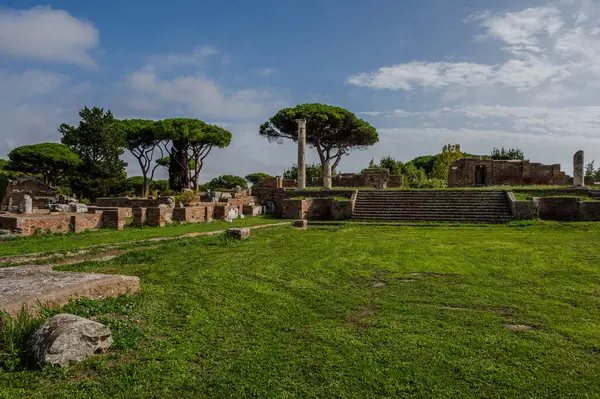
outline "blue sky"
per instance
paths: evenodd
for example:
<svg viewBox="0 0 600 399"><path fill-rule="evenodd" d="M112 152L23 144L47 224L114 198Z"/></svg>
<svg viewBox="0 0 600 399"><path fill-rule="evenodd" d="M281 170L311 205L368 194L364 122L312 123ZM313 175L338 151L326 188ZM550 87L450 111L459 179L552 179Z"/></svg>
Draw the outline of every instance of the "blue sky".
<svg viewBox="0 0 600 399"><path fill-rule="evenodd" d="M280 108L306 102L321 102L344 106L377 127L381 142L367 151L355 152L342 161L340 169L345 172L359 171L371 160L388 154L405 161L419 155L437 153L445 143L458 142L469 153L488 153L494 146L520 146L533 161L561 164L571 174L572 153L583 148L589 161L600 156L600 106L597 94L600 78L600 8L593 0L519 1L466 0L286 1L118 1L88 2L69 0L44 3L24 0L3 1L0 7L0 109L0 158L17 145L61 139L56 129L61 122L77 123L77 111L85 105L109 108L119 118L195 117L228 128L234 135L231 147L214 152L207 160L202 180L226 173L243 175L258 171L276 174L295 161L294 145L277 146L258 136L258 126ZM137 174L137 167L130 158L129 174ZM316 162L316 153L308 157Z"/></svg>

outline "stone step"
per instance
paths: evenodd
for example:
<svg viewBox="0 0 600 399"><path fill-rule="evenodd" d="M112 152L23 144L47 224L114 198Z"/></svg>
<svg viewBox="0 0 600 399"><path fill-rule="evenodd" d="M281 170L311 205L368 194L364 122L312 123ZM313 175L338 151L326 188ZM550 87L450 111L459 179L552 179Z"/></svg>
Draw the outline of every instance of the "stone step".
<svg viewBox="0 0 600 399"><path fill-rule="evenodd" d="M355 205L355 210L362 209L371 209L375 210L384 209L420 209L432 211L439 210L488 210L503 210L507 209L507 206L491 205L466 205L452 206L437 204L380 204L364 205Z"/></svg>
<svg viewBox="0 0 600 399"><path fill-rule="evenodd" d="M513 219L509 218L465 218L437 217L425 218L419 217L415 218L405 217L368 217L370 218L353 217L352 220L357 221L377 221L398 222L402 221L411 222L448 222L471 223L501 224L506 223L513 221Z"/></svg>
<svg viewBox="0 0 600 399"><path fill-rule="evenodd" d="M430 213L416 212L418 213L410 212L396 212L376 213L372 213L362 212L353 214L353 217L423 217L427 218L434 217L458 217L479 218L483 217L488 218L488 217L497 218L510 218L513 216L508 213Z"/></svg>

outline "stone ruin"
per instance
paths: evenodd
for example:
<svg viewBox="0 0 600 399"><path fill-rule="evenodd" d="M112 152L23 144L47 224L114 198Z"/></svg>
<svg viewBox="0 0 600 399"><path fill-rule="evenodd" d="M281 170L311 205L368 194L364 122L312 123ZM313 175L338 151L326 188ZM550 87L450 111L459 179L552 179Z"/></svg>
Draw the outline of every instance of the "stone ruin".
<svg viewBox="0 0 600 399"><path fill-rule="evenodd" d="M448 187L469 187L484 186L507 185L515 186L524 185L568 185L569 177L561 169L560 164L546 165L539 163L532 163L528 160L497 160L485 159L465 158L452 163L449 170L448 183Z"/></svg>

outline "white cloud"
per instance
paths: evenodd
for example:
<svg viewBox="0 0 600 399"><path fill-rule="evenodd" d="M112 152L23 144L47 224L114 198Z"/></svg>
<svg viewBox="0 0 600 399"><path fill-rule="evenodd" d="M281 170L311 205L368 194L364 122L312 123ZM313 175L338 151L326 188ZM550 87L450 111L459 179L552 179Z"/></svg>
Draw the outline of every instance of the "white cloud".
<svg viewBox="0 0 600 399"><path fill-rule="evenodd" d="M276 69L274 68L264 68L259 71L259 76L263 77L267 77L270 76L276 72Z"/></svg>
<svg viewBox="0 0 600 399"><path fill-rule="evenodd" d="M479 47L485 40L486 52L479 57L463 58L461 62L426 62L418 60L380 68L375 71L349 76L348 83L371 88L405 91L420 101L408 101L395 110L368 110L362 114L374 118L371 123L378 127L383 139L389 140L391 135L403 137L402 145L416 143L417 139L407 135L426 136L437 145L457 140L470 152L487 153L494 146L521 146L528 157L537 161L569 164L573 152L582 148L588 150L588 157L600 157L600 99L597 94L600 87L600 7L592 2L583 0L564 1L552 6L530 8L517 12L497 14L486 12L469 17L466 22L475 27L473 46ZM481 61L491 56L502 61L493 63ZM438 133L441 138L433 138Z"/></svg>
<svg viewBox="0 0 600 399"><path fill-rule="evenodd" d="M229 90L217 84L202 73L179 76L172 78L162 78L156 68L152 66L147 66L129 75L128 84L132 94L129 103L134 109L148 111L162 107L183 107L185 113L204 118L210 117L217 118L225 117L238 118L245 118L262 117L284 103L276 99L273 92L267 89L255 88Z"/></svg>
<svg viewBox="0 0 600 399"><path fill-rule="evenodd" d="M97 66L95 61L88 52L99 45L99 32L91 22L81 20L71 16L68 12L40 6L25 10L0 9L0 55L43 61L47 61L74 64L89 67Z"/></svg>
<svg viewBox="0 0 600 399"><path fill-rule="evenodd" d="M553 36L560 31L564 24L560 10L555 7L541 7L537 8L530 8L517 12L500 15L484 16L480 26L486 29L486 36L492 38L500 40L511 46L515 49L539 50L540 41L538 37L541 34L549 36Z"/></svg>

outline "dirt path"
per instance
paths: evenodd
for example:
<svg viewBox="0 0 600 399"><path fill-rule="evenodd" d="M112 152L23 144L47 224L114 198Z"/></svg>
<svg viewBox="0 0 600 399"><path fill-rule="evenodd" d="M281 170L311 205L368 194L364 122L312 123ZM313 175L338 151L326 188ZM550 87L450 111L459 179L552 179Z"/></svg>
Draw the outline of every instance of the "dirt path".
<svg viewBox="0 0 600 399"><path fill-rule="evenodd" d="M183 234L178 236L158 237L140 240L133 240L114 243L100 244L78 247L78 250L61 253L51 253L43 252L15 255L0 257L0 265L4 265L19 266L31 262L42 262L48 260L56 260L55 262L42 264L39 266L50 267L58 265L70 264L93 260L108 260L132 251L137 250L137 248L124 250L118 248L133 244L158 243L194 237L216 235L225 233L226 229L208 232L195 232ZM286 225L290 225L290 222L280 222L254 226L248 226L249 229L254 230ZM101 250L98 254L88 255L97 250ZM157 248L159 245L153 245L146 248Z"/></svg>

